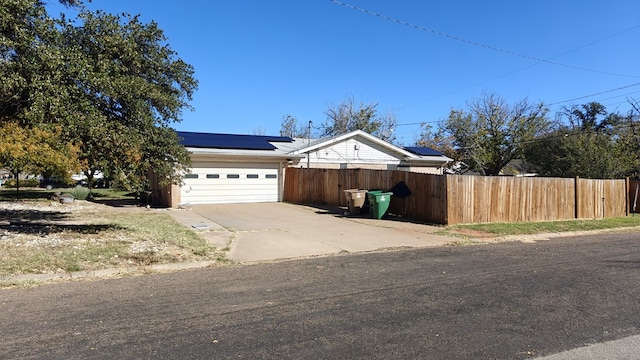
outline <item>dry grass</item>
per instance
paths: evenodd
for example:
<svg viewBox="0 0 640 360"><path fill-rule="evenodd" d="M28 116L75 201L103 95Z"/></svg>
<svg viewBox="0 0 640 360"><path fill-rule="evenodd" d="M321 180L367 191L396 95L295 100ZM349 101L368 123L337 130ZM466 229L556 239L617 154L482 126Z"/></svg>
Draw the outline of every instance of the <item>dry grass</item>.
<svg viewBox="0 0 640 360"><path fill-rule="evenodd" d="M0 202L0 277L29 274L53 274L155 264L211 260L225 261L225 253L206 242L201 236L177 223L163 210L149 210L138 208L121 209L83 201L78 201L65 205L49 201L28 201L24 202Z"/></svg>
<svg viewBox="0 0 640 360"><path fill-rule="evenodd" d="M633 214L631 216L614 218L598 219L574 220L543 222L498 223L468 224L453 225L446 227L445 232L450 234L467 235L479 238L512 235L570 232L630 228L636 230L640 227L640 216Z"/></svg>

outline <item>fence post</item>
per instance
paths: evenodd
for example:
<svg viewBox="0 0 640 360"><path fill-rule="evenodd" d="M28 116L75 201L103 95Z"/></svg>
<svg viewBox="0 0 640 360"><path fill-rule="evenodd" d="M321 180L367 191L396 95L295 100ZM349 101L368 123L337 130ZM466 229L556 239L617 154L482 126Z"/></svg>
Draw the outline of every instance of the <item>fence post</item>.
<svg viewBox="0 0 640 360"><path fill-rule="evenodd" d="M443 196L444 200L444 215L443 224L446 225L450 225L449 222L449 216L451 212L449 208L450 205L449 200L449 190L450 192L449 182L452 177L450 175L446 174L444 176L443 186L439 187L441 191L441 196Z"/></svg>
<svg viewBox="0 0 640 360"><path fill-rule="evenodd" d="M575 179L574 183L575 191L575 219L579 219L579 214L580 216L579 210L580 206L579 201L580 197L579 190L579 176L576 176Z"/></svg>
<svg viewBox="0 0 640 360"><path fill-rule="evenodd" d="M627 216L627 218L630 214L630 181L629 177L626 177L625 180L625 198L626 206L625 210L626 212L625 216Z"/></svg>

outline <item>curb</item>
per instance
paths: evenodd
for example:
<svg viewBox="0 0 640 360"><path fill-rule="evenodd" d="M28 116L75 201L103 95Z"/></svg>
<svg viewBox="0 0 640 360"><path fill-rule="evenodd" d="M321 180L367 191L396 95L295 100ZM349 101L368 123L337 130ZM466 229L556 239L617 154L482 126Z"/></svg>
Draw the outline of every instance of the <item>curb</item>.
<svg viewBox="0 0 640 360"><path fill-rule="evenodd" d="M13 283L30 282L44 282L66 280L98 279L121 276L130 276L195 269L199 269L216 266L220 263L214 261L203 261L199 262L193 262L161 264L142 266L135 266L65 273L47 274L32 274L1 277L0 283ZM500 242L521 241L519 242L532 243L538 241L547 241L555 238L613 233L619 233L640 230L640 227L625 227L619 228L592 230L552 233L546 233L513 235L490 238L469 238L477 242L487 244ZM302 257L273 260L241 262L235 263L245 265L312 258L326 256L330 256L333 254L324 254L326 255L303 256Z"/></svg>
<svg viewBox="0 0 640 360"><path fill-rule="evenodd" d="M199 269L214 266L218 264L216 261L203 261L199 262L175 263L143 266L135 266L119 268L115 268L87 271L82 271L66 273L46 274L32 274L13 276L9 276L0 278L0 283L39 282L44 282L60 280L71 280L94 279L104 278L117 276L138 275L153 273L171 272L180 270Z"/></svg>
<svg viewBox="0 0 640 360"><path fill-rule="evenodd" d="M619 228L599 229L595 230L573 231L566 232L546 233L512 235L489 238L474 238L472 239L481 242L498 242L519 241L524 242L547 241L555 238L579 236L585 236L601 234L630 232L635 231L639 231L640 227L621 227Z"/></svg>

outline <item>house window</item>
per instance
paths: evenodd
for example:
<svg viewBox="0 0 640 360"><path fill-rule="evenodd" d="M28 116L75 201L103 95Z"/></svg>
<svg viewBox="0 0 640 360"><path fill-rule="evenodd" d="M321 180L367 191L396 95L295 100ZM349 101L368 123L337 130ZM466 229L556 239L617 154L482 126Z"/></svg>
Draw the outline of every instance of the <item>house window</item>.
<svg viewBox="0 0 640 360"><path fill-rule="evenodd" d="M186 179L197 179L199 177L198 174L187 174L183 177Z"/></svg>
<svg viewBox="0 0 640 360"><path fill-rule="evenodd" d="M255 179L259 178L259 175L257 174L248 174L247 173L246 178L251 179Z"/></svg>
<svg viewBox="0 0 640 360"><path fill-rule="evenodd" d="M237 174L227 174L226 178L227 177L229 179L237 179L241 177Z"/></svg>
<svg viewBox="0 0 640 360"><path fill-rule="evenodd" d="M208 179L217 179L221 176L218 174L207 174L206 177Z"/></svg>
<svg viewBox="0 0 640 360"><path fill-rule="evenodd" d="M268 179L276 179L277 177L277 175L275 174L266 174L265 178Z"/></svg>

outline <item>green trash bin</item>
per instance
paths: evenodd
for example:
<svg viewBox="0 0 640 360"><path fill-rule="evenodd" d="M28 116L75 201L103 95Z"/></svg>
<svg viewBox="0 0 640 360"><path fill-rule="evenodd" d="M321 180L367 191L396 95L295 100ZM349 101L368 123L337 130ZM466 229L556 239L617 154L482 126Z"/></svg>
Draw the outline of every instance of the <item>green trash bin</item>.
<svg viewBox="0 0 640 360"><path fill-rule="evenodd" d="M391 197L393 194L392 192L372 191L367 192L367 197L369 201L370 209L372 217L377 219L381 219L387 211L389 207Z"/></svg>
<svg viewBox="0 0 640 360"><path fill-rule="evenodd" d="M375 196L375 195L380 194L384 191L378 190L368 190L366 195L368 204L364 205L369 207L369 214L373 215L373 206L372 204L376 201Z"/></svg>

